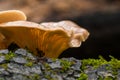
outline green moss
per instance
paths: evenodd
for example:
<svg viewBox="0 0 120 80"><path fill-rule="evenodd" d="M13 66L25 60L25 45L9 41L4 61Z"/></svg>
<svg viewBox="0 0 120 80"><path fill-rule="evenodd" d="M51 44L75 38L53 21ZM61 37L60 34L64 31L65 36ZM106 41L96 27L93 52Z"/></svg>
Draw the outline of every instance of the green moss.
<svg viewBox="0 0 120 80"><path fill-rule="evenodd" d="M118 69L120 69L120 60L117 59L112 56L110 56L111 59L112 60L107 63L110 64L111 67L113 72L113 75L117 75L118 73Z"/></svg>
<svg viewBox="0 0 120 80"><path fill-rule="evenodd" d="M49 75L45 75L45 78L49 80L51 79L51 76Z"/></svg>
<svg viewBox="0 0 120 80"><path fill-rule="evenodd" d="M9 68L8 67L8 64L6 63L2 64L0 64L0 66L4 68L5 69Z"/></svg>
<svg viewBox="0 0 120 80"><path fill-rule="evenodd" d="M81 73L79 78L76 80L88 80L88 75L84 73Z"/></svg>
<svg viewBox="0 0 120 80"><path fill-rule="evenodd" d="M31 67L32 65L33 67L33 63L34 62L30 61L26 63L25 66Z"/></svg>
<svg viewBox="0 0 120 80"><path fill-rule="evenodd" d="M109 76L103 77L99 76L98 79L99 80L115 80L117 79L112 79L114 78Z"/></svg>
<svg viewBox="0 0 120 80"><path fill-rule="evenodd" d="M10 51L9 53L5 55L5 59L8 60L12 59L15 55L16 54Z"/></svg>
<svg viewBox="0 0 120 80"><path fill-rule="evenodd" d="M65 71L70 68L70 67L73 63L69 61L65 60L60 60L63 71Z"/></svg>
<svg viewBox="0 0 120 80"><path fill-rule="evenodd" d="M111 60L111 61L108 62L111 66L113 69L120 69L120 60L117 59L112 56L110 56Z"/></svg>
<svg viewBox="0 0 120 80"><path fill-rule="evenodd" d="M118 69L120 69L120 60L117 59L112 56L110 56L111 60L110 61L106 61L103 57L99 56L99 59L85 59L81 60L82 62L82 66L81 67L83 71L88 68L87 67L87 66L91 66L95 69L96 69L101 66L106 64L110 66L105 66L106 70L112 70L112 74L116 77L113 78L114 77L104 77L106 78L99 77L98 80L114 80L112 79L117 80L117 76L116 78L117 74L118 74Z"/></svg>
<svg viewBox="0 0 120 80"><path fill-rule="evenodd" d="M54 63L57 59L55 58L51 58Z"/></svg>
<svg viewBox="0 0 120 80"><path fill-rule="evenodd" d="M5 79L1 77L0 80L5 80Z"/></svg>
<svg viewBox="0 0 120 80"><path fill-rule="evenodd" d="M44 65L46 69L50 69L50 67L48 63L44 63Z"/></svg>
<svg viewBox="0 0 120 80"><path fill-rule="evenodd" d="M88 64L90 66L93 66L94 70L95 69L102 65L107 64L107 61L101 56L99 56L99 59L83 59L82 62L82 68L83 70L87 68Z"/></svg>
<svg viewBox="0 0 120 80"><path fill-rule="evenodd" d="M82 62L82 69L86 69L87 67L85 66L89 65L94 67L95 69L99 67L100 66L107 64L111 65L110 66L106 66L106 68L107 70L112 69L116 70L120 69L120 60L117 59L111 56L110 55L111 60L110 61L106 61L102 56L99 56L99 59L83 59Z"/></svg>
<svg viewBox="0 0 120 80"><path fill-rule="evenodd" d="M40 75L38 74L32 74L34 75L27 77L31 79L29 80L40 80Z"/></svg>
<svg viewBox="0 0 120 80"><path fill-rule="evenodd" d="M113 80L113 78L108 76L109 77L105 77L104 80Z"/></svg>
<svg viewBox="0 0 120 80"><path fill-rule="evenodd" d="M100 76L99 75L98 80L102 80L104 79Z"/></svg>
<svg viewBox="0 0 120 80"><path fill-rule="evenodd" d="M35 79L33 80L39 80L40 79L40 75L38 74L34 74L33 78Z"/></svg>
<svg viewBox="0 0 120 80"><path fill-rule="evenodd" d="M1 54L0 52L0 56L3 56L2 52Z"/></svg>
<svg viewBox="0 0 120 80"><path fill-rule="evenodd" d="M49 75L45 75L45 78L48 80L59 80L57 78L53 78Z"/></svg>

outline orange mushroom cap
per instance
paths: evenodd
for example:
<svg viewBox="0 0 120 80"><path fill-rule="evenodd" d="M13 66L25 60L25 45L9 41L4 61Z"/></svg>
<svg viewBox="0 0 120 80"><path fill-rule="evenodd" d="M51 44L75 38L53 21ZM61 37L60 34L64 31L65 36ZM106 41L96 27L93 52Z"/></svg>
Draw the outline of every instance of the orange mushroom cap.
<svg viewBox="0 0 120 80"><path fill-rule="evenodd" d="M12 21L25 20L26 20L26 16L22 11L16 10L9 10L5 11L0 11L0 23L8 22Z"/></svg>
<svg viewBox="0 0 120 80"><path fill-rule="evenodd" d="M26 20L26 16L22 11L16 10L8 10L6 11L0 11L0 24L3 23L13 21L18 21L23 20L21 21ZM4 44L5 40L4 41L5 37L0 31L0 41L1 45L0 43L0 48L5 48L6 45Z"/></svg>

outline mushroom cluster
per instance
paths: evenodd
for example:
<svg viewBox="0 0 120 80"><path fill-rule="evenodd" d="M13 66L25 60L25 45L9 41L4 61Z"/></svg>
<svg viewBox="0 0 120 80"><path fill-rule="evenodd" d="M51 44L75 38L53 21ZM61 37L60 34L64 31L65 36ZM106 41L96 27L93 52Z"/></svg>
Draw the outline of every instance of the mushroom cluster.
<svg viewBox="0 0 120 80"><path fill-rule="evenodd" d="M83 42L88 38L89 34L89 33L86 29L82 28L74 23L74 22L66 20L64 21L56 22L52 22L40 23L40 24L28 21L26 21L26 17L24 13L20 11L16 10L10 10L6 11L1 11L0 14L0 49L4 49L8 48L8 47L11 43L15 43L17 45L21 48L26 48L33 52L35 55L39 56L43 56L52 58L56 58L65 50L71 47L79 47L81 44Z"/></svg>

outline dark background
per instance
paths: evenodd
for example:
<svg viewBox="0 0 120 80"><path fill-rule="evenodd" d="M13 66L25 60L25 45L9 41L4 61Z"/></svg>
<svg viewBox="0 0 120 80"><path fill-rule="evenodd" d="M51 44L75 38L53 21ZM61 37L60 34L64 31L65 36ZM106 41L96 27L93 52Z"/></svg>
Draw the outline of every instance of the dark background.
<svg viewBox="0 0 120 80"><path fill-rule="evenodd" d="M17 9L23 11L27 16L29 21L37 22L38 23L50 21L70 20L71 20L75 22L79 25L87 29L90 33L89 39L85 41L87 42L82 43L81 47L77 48L72 48L68 49L61 54L60 57L74 57L79 59L90 58L98 58L99 55L102 55L105 59L109 60L109 55L111 55L119 59L120 57L120 34L120 1L118 0L13 0L15 1L7 0L0 0L0 11L6 10Z"/></svg>

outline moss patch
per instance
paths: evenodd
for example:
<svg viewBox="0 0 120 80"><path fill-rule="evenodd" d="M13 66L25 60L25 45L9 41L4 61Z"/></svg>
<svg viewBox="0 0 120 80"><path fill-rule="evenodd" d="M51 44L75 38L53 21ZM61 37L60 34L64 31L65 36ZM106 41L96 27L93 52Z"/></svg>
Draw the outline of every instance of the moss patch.
<svg viewBox="0 0 120 80"><path fill-rule="evenodd" d="M30 62L30 61L26 63L25 66L31 67L32 65L33 67L33 62Z"/></svg>
<svg viewBox="0 0 120 80"><path fill-rule="evenodd" d="M84 73L81 73L79 78L76 80L88 80L88 75Z"/></svg>
<svg viewBox="0 0 120 80"><path fill-rule="evenodd" d="M65 71L71 67L72 63L72 62L65 60L60 60L63 72L64 71Z"/></svg>
<svg viewBox="0 0 120 80"><path fill-rule="evenodd" d="M92 67L97 68L102 65L107 64L109 63L101 56L99 56L99 59L83 59L82 62L82 68L83 70L87 68L88 64L90 66L94 66Z"/></svg>
<svg viewBox="0 0 120 80"><path fill-rule="evenodd" d="M118 75L118 71L120 68L120 60L117 59L112 56L108 56L112 59L109 61L105 60L102 56L99 56L99 59L84 59L80 61L82 61L82 65L81 68L83 72L82 75L84 76L79 76L81 77L77 79L80 80L87 80L84 78L88 78L86 77L85 76L86 73L83 71L85 70L89 67L87 66L92 66L94 70L99 68L99 67L104 65L108 65L110 66L105 66L106 71L107 70L111 70L112 71L112 75L114 75L114 77L109 76L105 76L104 78L100 76L98 76L98 80L113 80L113 79L117 80L117 77L116 76Z"/></svg>
<svg viewBox="0 0 120 80"><path fill-rule="evenodd" d="M9 53L5 55L5 59L8 60L13 59L11 58L15 57L15 52L14 54L11 50Z"/></svg>

